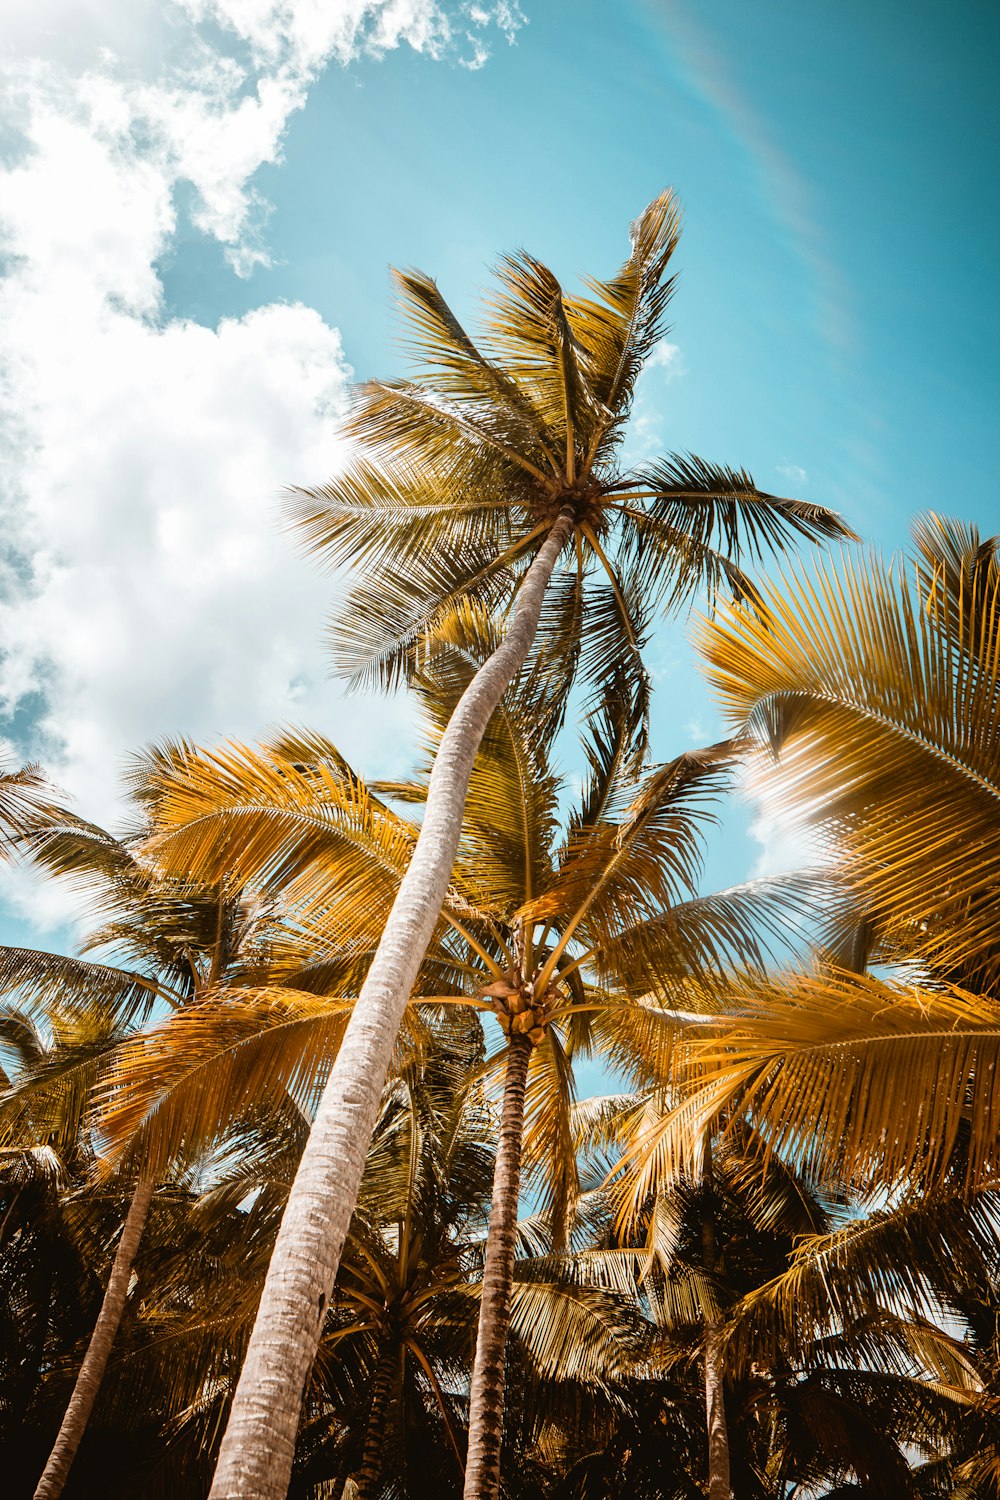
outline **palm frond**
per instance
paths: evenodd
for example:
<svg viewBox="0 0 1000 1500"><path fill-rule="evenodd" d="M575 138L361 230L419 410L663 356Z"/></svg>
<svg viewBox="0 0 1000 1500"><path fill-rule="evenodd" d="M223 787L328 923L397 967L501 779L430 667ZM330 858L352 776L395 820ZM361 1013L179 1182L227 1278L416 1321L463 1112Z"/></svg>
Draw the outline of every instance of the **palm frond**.
<svg viewBox="0 0 1000 1500"><path fill-rule="evenodd" d="M1000 1052L1000 1012L992 999L956 989L921 990L854 975L789 976L764 984L745 979L740 1017L688 1031L676 1055L677 1078L686 1072L691 1092L635 1147L640 1156L658 1156L662 1172L684 1171L694 1143L710 1123L728 1112L747 1116L770 1146L819 1179L837 1176L864 1189L880 1184L918 1183L927 1189L953 1178L970 1192L992 1181L997 1171L995 1122L1000 1102L996 1065Z"/></svg>
<svg viewBox="0 0 1000 1500"><path fill-rule="evenodd" d="M178 1160L197 1161L227 1130L236 1128L242 1119L293 1099L304 1114L310 1116L333 1062L353 1003L350 999L319 997L282 989L227 992L224 1000L213 998L180 1009L166 1021L122 1045L113 1076L95 1094L96 1122L109 1144L106 1159L110 1165L140 1153L145 1169L161 1176Z"/></svg>
<svg viewBox="0 0 1000 1500"><path fill-rule="evenodd" d="M733 606L701 635L711 677L729 717L763 746L756 772L802 820L818 824L842 857L860 902L883 935L962 983L988 987L1000 969L1000 920L992 893L1000 881L1000 646L992 643L986 625L1000 614L1000 572L972 638L940 592L924 595L906 577L878 562L855 563L846 558L839 569L819 568L814 579L799 575L768 591L764 616Z"/></svg>
<svg viewBox="0 0 1000 1500"><path fill-rule="evenodd" d="M61 1012L100 1009L115 1015L118 1025L127 1026L145 1019L160 990L155 981L140 974L63 955L28 949L2 947L0 951L0 996L14 996L18 1005L38 1015L58 1016Z"/></svg>
<svg viewBox="0 0 1000 1500"><path fill-rule="evenodd" d="M638 374L666 331L665 312L674 288L674 279L665 275L680 234L680 210L672 190L667 190L652 201L631 227L632 252L615 276L605 281L586 277L585 284L592 296L566 298L566 313L580 347L584 349L591 388L604 406L619 417L627 413Z"/></svg>

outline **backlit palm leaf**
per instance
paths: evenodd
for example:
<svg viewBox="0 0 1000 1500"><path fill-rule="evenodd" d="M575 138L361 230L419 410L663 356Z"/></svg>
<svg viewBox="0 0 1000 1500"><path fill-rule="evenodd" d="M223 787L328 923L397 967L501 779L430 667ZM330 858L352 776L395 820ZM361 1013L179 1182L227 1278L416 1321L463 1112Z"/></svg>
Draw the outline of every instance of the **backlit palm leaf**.
<svg viewBox="0 0 1000 1500"><path fill-rule="evenodd" d="M752 591L740 568L740 554L782 549L790 539L851 535L832 512L759 493L747 475L681 456L623 475L615 457L638 373L665 331L664 314L673 284L667 274L680 223L671 193L655 199L633 227L631 253L615 278L587 283L588 296L567 296L549 269L524 251L501 259L478 343L461 326L431 279L414 270L395 274L416 378L367 384L357 391L347 429L366 451L325 487L295 492L288 511L308 547L332 565L364 568L337 615L333 636L338 664L355 682L396 686L418 667L423 641L449 610L468 601L499 611L510 603L520 578L562 509L572 510L576 534L554 576L540 641L566 692L578 667L599 691L615 672L625 672L637 698L648 691L640 655L654 609L690 599L701 587L732 586L742 598ZM589 640L599 613L606 617L598 639Z"/></svg>
<svg viewBox="0 0 1000 1500"><path fill-rule="evenodd" d="M764 616L735 606L702 632L709 673L735 726L754 736L778 758L759 757L758 775L783 796L785 807L821 826L844 861L861 903L889 949L919 955L937 971L970 987L991 985L1000 973L1000 917L994 895L1000 879L1000 573L989 547L976 565L975 608L962 603L962 566L974 567L975 552L960 567L953 547L935 571L929 560L942 529L928 521L921 540L922 561L915 575L874 562L820 568L814 577L798 576L767 592Z"/></svg>
<svg viewBox="0 0 1000 1500"><path fill-rule="evenodd" d="M889 985L870 977L823 975L789 977L778 985L744 981L740 1018L689 1030L675 1053L675 1077L689 1069L690 1095L635 1142L638 1156L658 1157L664 1173L687 1170L696 1134L726 1112L736 1111L751 1120L771 1146L819 1178L840 1176L862 1189L914 1180L929 1188L953 1177L968 1190L991 1183L997 1173L997 1112L1000 1107L1000 1010L991 999L955 989L933 991Z"/></svg>

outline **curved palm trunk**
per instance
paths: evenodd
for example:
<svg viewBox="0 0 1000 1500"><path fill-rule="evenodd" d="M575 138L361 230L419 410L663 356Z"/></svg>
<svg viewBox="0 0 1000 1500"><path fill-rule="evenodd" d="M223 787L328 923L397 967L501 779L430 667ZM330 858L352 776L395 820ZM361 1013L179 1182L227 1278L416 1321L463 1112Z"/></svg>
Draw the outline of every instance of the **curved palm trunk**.
<svg viewBox="0 0 1000 1500"><path fill-rule="evenodd" d="M303 1393L315 1356L360 1180L396 1035L444 899L457 849L469 779L485 729L501 697L523 663L535 637L544 594L561 549L573 533L573 511L563 508L522 582L505 639L465 689L442 739L431 776L420 835L326 1086L283 1216L211 1489L210 1500L284 1500L289 1482Z"/></svg>
<svg viewBox="0 0 1000 1500"><path fill-rule="evenodd" d="M383 1353L378 1363L362 1454L361 1466L354 1478L357 1500L372 1500L383 1465L386 1444L385 1417L391 1395L397 1362L393 1349L389 1347Z"/></svg>
<svg viewBox="0 0 1000 1500"><path fill-rule="evenodd" d="M96 1324L50 1456L34 1493L34 1500L55 1500L62 1492L97 1396L124 1310L135 1257L141 1240L153 1193L152 1180L140 1178L131 1201Z"/></svg>
<svg viewBox="0 0 1000 1500"><path fill-rule="evenodd" d="M469 1435L464 1500L495 1500L499 1490L504 1391L505 1350L509 1325L519 1201L521 1159L527 1074L532 1045L524 1034L511 1036L506 1075L482 1288L482 1296L470 1396Z"/></svg>
<svg viewBox="0 0 1000 1500"><path fill-rule="evenodd" d="M724 1398L724 1385L721 1352L721 1324L706 1317L704 1335L704 1369L708 1450L708 1500L731 1500L729 1440ZM706 1271L713 1275L718 1264L714 1222L710 1200L713 1183L710 1147L706 1142L703 1184L705 1195L702 1223L703 1261Z"/></svg>

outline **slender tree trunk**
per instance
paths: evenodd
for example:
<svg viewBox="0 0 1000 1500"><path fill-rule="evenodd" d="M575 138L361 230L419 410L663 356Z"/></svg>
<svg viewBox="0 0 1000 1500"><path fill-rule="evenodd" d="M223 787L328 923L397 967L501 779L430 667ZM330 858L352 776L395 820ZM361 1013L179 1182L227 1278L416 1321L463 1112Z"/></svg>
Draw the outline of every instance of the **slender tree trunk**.
<svg viewBox="0 0 1000 1500"><path fill-rule="evenodd" d="M219 1457L209 1500L285 1500L304 1390L315 1356L364 1164L395 1039L448 886L460 836L465 800L475 759L491 715L525 659L535 637L544 594L561 549L573 533L573 511L564 507L522 581L504 641L477 673L459 701L440 745L431 776L420 835L332 1070L295 1179L271 1259L259 1309Z"/></svg>
<svg viewBox="0 0 1000 1500"><path fill-rule="evenodd" d="M150 1179L140 1178L131 1201L98 1317L54 1445L35 1491L34 1500L55 1500L62 1492L97 1396L124 1310L135 1257L142 1237L153 1193L153 1183Z"/></svg>
<svg viewBox="0 0 1000 1500"><path fill-rule="evenodd" d="M365 1434L361 1465L354 1477L354 1482L358 1500L373 1500L378 1480L383 1468L386 1442L385 1419L397 1366L395 1352L390 1345L382 1354L378 1363L369 1416Z"/></svg>
<svg viewBox="0 0 1000 1500"><path fill-rule="evenodd" d="M499 1490L504 1394L505 1355L510 1316L518 1213L525 1095L528 1067L532 1046L527 1035L511 1035L494 1178L475 1357L471 1381L468 1452L463 1500L495 1500Z"/></svg>
<svg viewBox="0 0 1000 1500"><path fill-rule="evenodd" d="M724 1398L724 1385L720 1344L721 1326L718 1320L710 1319L706 1313L704 1333L704 1365L708 1454L708 1500L731 1500L729 1440ZM711 1198L714 1183L710 1145L706 1142L703 1184L704 1198L702 1225L703 1264L708 1274L714 1274L717 1266L717 1250Z"/></svg>

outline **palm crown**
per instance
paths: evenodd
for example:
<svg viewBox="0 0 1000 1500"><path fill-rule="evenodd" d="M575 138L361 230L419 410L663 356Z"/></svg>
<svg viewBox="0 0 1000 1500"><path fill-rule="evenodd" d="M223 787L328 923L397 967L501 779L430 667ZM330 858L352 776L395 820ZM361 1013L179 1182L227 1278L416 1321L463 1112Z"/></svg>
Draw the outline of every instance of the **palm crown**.
<svg viewBox="0 0 1000 1500"><path fill-rule="evenodd" d="M416 379L368 382L357 391L349 428L365 453L325 487L294 492L290 512L308 544L330 562L361 570L336 618L333 642L337 664L357 681L391 686L409 677L420 659L419 644L459 601L499 606L508 602L540 544L561 513L572 517L572 541L549 587L535 648L546 655L548 672L567 683L579 667L598 689L618 675L642 723L649 689L640 654L655 609L722 586L739 599L757 597L741 561L800 538L843 538L853 535L835 514L819 506L762 493L746 472L676 454L630 469L621 467L623 438L639 372L666 330L665 316L675 280L667 274L679 233L679 213L670 191L652 202L633 227L631 254L614 278L586 280L584 295L567 295L549 269L524 251L502 258L478 344L465 332L429 276L413 271L395 273Z"/></svg>

